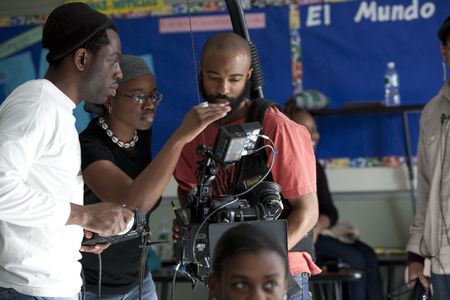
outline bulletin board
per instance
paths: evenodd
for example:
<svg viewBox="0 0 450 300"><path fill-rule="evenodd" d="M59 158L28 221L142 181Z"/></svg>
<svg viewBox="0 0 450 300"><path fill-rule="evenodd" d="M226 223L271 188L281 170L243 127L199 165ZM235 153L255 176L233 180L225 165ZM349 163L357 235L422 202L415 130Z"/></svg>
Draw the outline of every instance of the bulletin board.
<svg viewBox="0 0 450 300"><path fill-rule="evenodd" d="M164 93L164 99L158 110L153 129L153 153L157 153L169 136L180 124L186 112L200 101L196 82L201 48L208 37L217 32L233 31L227 12L213 13L191 14L192 32L189 26L189 16L181 14L174 16L137 16L113 19L121 37L123 53L141 56L147 61L156 75L158 88ZM282 103L292 94L291 80L289 20L289 10L287 6L246 10L245 14L250 36L259 53L265 80L264 90L265 96ZM41 48L42 25L34 26L13 26L0 28L0 102L18 85L28 80L43 77L48 66L45 60L46 50ZM82 130L90 119L89 115L82 111L82 105L76 108L77 130Z"/></svg>
<svg viewBox="0 0 450 300"><path fill-rule="evenodd" d="M271 6L244 10L251 38L258 49L265 78L264 94L282 105L292 95L292 37L300 38L301 62L295 71L301 73L303 90L312 89L321 91L331 99L329 108L340 108L351 102L380 101L383 97L383 75L387 61L395 61L400 78L400 91L403 104L426 103L442 87L442 68L436 31L450 10L450 2L440 0L316 1L299 1L300 14L295 15L292 5ZM196 82L200 52L203 44L210 35L216 32L232 30L227 12L192 13L191 19L193 27L191 34L185 9L181 6L173 6L173 16L131 14L113 19L121 36L123 53L142 56L150 65L157 77L158 87L165 95L154 124L153 153L157 153L169 136L175 130L190 107L200 101ZM322 137L317 149L318 158L400 156L405 156L401 119L399 115L368 115L324 117L317 119ZM0 27L0 102L18 85L28 80L43 77L47 68L45 59L46 51L40 47L43 20L38 20L19 19L20 26ZM414 155L416 151L418 131L419 114L412 114L409 120ZM90 118L79 106L76 110L78 130L83 130ZM291 29L296 20L300 20L299 29ZM223 2L217 2L217 8L223 9Z"/></svg>
<svg viewBox="0 0 450 300"><path fill-rule="evenodd" d="M441 59L439 51L440 42L437 37L437 30L450 12L450 2L438 0L406 0L380 1L350 1L304 5L300 7L301 23L300 33L302 49L303 75L303 88L321 91L331 99L329 108L341 108L349 104L381 101L384 97L384 86L383 77L387 62L394 61L400 78L400 92L402 104L418 104L428 102L440 89L443 83ZM366 114L354 116L338 116L318 118L318 124L322 137L317 150L319 158L346 157L405 156L401 115L378 115ZM409 119L413 150L416 155L416 149L420 114L412 114Z"/></svg>

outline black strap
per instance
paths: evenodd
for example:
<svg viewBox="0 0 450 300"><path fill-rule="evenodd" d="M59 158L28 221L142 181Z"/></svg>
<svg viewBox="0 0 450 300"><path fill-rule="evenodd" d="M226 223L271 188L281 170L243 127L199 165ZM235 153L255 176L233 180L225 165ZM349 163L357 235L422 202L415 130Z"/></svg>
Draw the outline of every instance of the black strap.
<svg viewBox="0 0 450 300"><path fill-rule="evenodd" d="M250 187L247 183L255 183L261 176L267 172L267 167L266 163L268 158L265 151L260 151L254 154L242 157L240 161L236 165L236 175L233 190L233 194L241 193L242 192ZM280 107L277 103L267 99L259 98L254 100L253 99L247 115L246 122L251 122L258 121L262 126L266 110L271 107ZM255 148L260 148L263 144L262 139L259 139ZM273 181L271 173L266 178L267 181ZM251 195L245 195L246 196L251 198ZM264 133L264 128L262 130Z"/></svg>
<svg viewBox="0 0 450 300"><path fill-rule="evenodd" d="M259 98L251 101L252 103L250 107L248 112L246 121L249 122L255 121L259 121L262 126L264 118L266 110L271 107L276 107L281 110L281 108L279 104L271 100L263 98Z"/></svg>

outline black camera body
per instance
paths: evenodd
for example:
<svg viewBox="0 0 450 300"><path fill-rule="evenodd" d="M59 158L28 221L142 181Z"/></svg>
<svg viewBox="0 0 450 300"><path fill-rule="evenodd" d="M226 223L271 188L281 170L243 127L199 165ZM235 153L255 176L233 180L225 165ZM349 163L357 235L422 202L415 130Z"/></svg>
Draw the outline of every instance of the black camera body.
<svg viewBox="0 0 450 300"><path fill-rule="evenodd" d="M280 188L278 184L270 182L262 182L266 192L264 200L257 203L246 199L227 197L215 199L211 198L206 205L195 207L191 206L185 209L177 209L175 213L177 217L177 222L180 227L179 237L174 247L175 257L177 261L186 266L186 272L196 279L206 283L211 270L209 232L209 224L218 223L230 223L269 220L267 221L276 220L279 216L283 208L279 193Z"/></svg>
<svg viewBox="0 0 450 300"><path fill-rule="evenodd" d="M197 179L197 186L189 193L187 208L175 209L176 218L180 229L179 238L175 244L174 249L176 260L185 267L185 272L195 284L197 280L206 284L211 270L209 231L209 224L218 223L229 223L268 220L275 220L280 216L283 209L279 185L273 182L263 181L253 187L256 199L244 199L231 195L224 196L217 198L212 198L212 183L217 173L216 163L228 165L240 160L241 156L253 153L256 146L261 127L257 122L221 127L217 136L213 148L209 149L205 146L201 146L197 151L203 158L199 163Z"/></svg>
<svg viewBox="0 0 450 300"><path fill-rule="evenodd" d="M146 215L141 212L137 209L134 209L134 215L133 224L131 228L126 233L107 237L100 236L96 233L91 239L84 238L82 242L82 246L93 246L100 243L109 243L113 244L125 241L136 238L141 238L143 246L144 245L149 242L151 233L146 219Z"/></svg>

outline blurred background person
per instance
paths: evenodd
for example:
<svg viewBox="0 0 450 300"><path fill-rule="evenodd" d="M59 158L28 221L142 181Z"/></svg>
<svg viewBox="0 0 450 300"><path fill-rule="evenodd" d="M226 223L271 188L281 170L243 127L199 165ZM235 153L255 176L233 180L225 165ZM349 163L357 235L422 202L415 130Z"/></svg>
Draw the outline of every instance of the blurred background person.
<svg viewBox="0 0 450 300"><path fill-rule="evenodd" d="M338 212L333 202L325 172L323 167L316 159L317 192L319 204L319 219L313 230L313 240L314 240L317 259L319 265L331 259L337 262L341 261L348 267L364 271L362 278L347 284L348 288L344 289L344 299L355 300L379 300L383 299L383 286L377 257L373 249L368 245L358 240L358 233L356 228L347 224L338 223ZM286 103L284 111L288 117L299 124L305 126L310 133L313 145L315 148L320 137L315 120L311 114L301 107L301 102L296 99L303 96L301 94L293 97Z"/></svg>
<svg viewBox="0 0 450 300"><path fill-rule="evenodd" d="M425 258L431 259L431 279L433 295L433 299L450 299L450 239L448 224L450 217L449 203L450 197L450 187L448 183L450 179L448 146L450 119L450 81L446 79L446 72L450 64L450 16L444 20L438 31L438 37L441 43L440 47L444 76L444 84L439 92L424 108L421 115L417 167L417 198L415 214L410 230L410 237L406 248L408 256L408 282L419 280L426 289L430 289L430 278L424 274L424 262Z"/></svg>

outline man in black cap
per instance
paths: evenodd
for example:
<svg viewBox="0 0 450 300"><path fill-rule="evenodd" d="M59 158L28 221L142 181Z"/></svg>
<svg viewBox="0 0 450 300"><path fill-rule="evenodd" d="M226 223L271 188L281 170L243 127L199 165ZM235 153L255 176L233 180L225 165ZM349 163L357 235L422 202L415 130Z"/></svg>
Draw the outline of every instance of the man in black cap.
<svg viewBox="0 0 450 300"><path fill-rule="evenodd" d="M92 9L84 3L69 3L56 8L49 16L43 30L43 46L49 50L47 57L50 66L44 79L28 81L14 90L0 107L0 200L0 299L78 299L82 283L80 275L81 269L79 252L84 228L87 236L92 236L92 231L107 236L124 230L133 217L132 211L119 205L105 202L83 207L83 184L80 167L80 147L72 109L82 100L95 103L102 103L115 94L122 74L119 64L121 53L120 40L112 22L104 15ZM87 251L101 251L106 245L98 245L94 247L81 249Z"/></svg>
<svg viewBox="0 0 450 300"><path fill-rule="evenodd" d="M448 144L450 140L450 80L446 80L444 75L444 84L439 92L424 108L421 115L417 170L418 175L416 212L410 230L410 237L406 248L408 255L408 280L424 286L427 291L430 287L430 277L424 275L424 263L425 259L430 259L431 270L427 270L425 274L430 274L433 293L433 299L450 299L450 234L449 230L450 216L450 148ZM443 60L443 68L444 74L450 65L450 15L443 23L438 31L438 36L441 42L440 49Z"/></svg>

